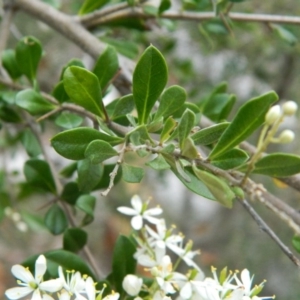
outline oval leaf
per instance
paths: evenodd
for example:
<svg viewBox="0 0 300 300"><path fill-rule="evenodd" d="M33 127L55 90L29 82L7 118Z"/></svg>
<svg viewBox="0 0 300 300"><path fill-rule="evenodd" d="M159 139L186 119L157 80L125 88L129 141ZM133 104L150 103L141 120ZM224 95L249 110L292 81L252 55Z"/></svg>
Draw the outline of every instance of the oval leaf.
<svg viewBox="0 0 300 300"><path fill-rule="evenodd" d="M88 145L94 140L102 140L114 145L120 144L124 140L121 138L107 135L94 129L87 127L81 127L62 132L56 135L51 139L51 143L55 150L61 155L66 158L74 160L78 160L85 159L85 151Z"/></svg>
<svg viewBox="0 0 300 300"><path fill-rule="evenodd" d="M142 179L144 175L144 169L137 167L133 166L123 163L122 166L122 176L123 180L129 183L139 183Z"/></svg>
<svg viewBox="0 0 300 300"><path fill-rule="evenodd" d="M56 108L56 106L50 103L43 98L40 94L35 91L31 89L27 89L17 93L16 98L16 104L20 107L24 109L33 115L42 114L46 113Z"/></svg>
<svg viewBox="0 0 300 300"><path fill-rule="evenodd" d="M18 66L15 55L15 51L11 49L8 49L3 51L1 56L2 60L3 67L5 68L9 75L12 79L16 79L20 77L22 74Z"/></svg>
<svg viewBox="0 0 300 300"><path fill-rule="evenodd" d="M224 132L220 138L218 142L212 151L209 156L210 159L213 159L218 156L231 149L247 138L251 134L261 125L264 124L265 116L271 104L278 100L278 95L274 92L270 92L263 95L253 99L247 102L240 108L232 122Z"/></svg>
<svg viewBox="0 0 300 300"><path fill-rule="evenodd" d="M111 145L106 142L99 140L95 140L90 143L86 149L85 153L85 157L89 159L90 160L92 164L98 164L114 156L118 155L118 153Z"/></svg>
<svg viewBox="0 0 300 300"><path fill-rule="evenodd" d="M83 195L79 197L76 202L76 207L83 211L86 214L82 221L82 222L81 226L84 226L92 222L94 218L94 213L96 201L96 198L92 196L88 195Z"/></svg>
<svg viewBox="0 0 300 300"><path fill-rule="evenodd" d="M40 42L35 38L31 36L25 36L25 37L21 39L18 43L16 47L16 60L19 68L23 74L25 74L28 79L32 81L35 79L36 75L37 68L40 60L42 56L42 47Z"/></svg>
<svg viewBox="0 0 300 300"><path fill-rule="evenodd" d="M67 112L62 112L55 120L55 124L61 127L66 129L70 129L75 128L81 125L83 121L83 118L75 114L74 114Z"/></svg>
<svg viewBox="0 0 300 300"><path fill-rule="evenodd" d="M63 248L68 251L75 252L75 253L82 249L84 247L87 242L87 237L88 239L87 233L83 230L79 228L70 228L66 230L63 237Z"/></svg>
<svg viewBox="0 0 300 300"><path fill-rule="evenodd" d="M54 203L48 211L45 216L45 224L49 230L53 235L58 235L64 232L68 226L68 220L64 212L60 206Z"/></svg>
<svg viewBox="0 0 300 300"><path fill-rule="evenodd" d="M102 97L100 85L98 79L95 74L83 68L75 66L71 66L66 69L63 76L63 81L65 90L68 95L73 102L100 117L105 118L103 110Z"/></svg>
<svg viewBox="0 0 300 300"><path fill-rule="evenodd" d="M178 132L178 137L181 150L183 150L184 142L189 135L190 135L191 131L194 126L195 120L195 115L191 110L187 109L184 113L177 128Z"/></svg>
<svg viewBox="0 0 300 300"><path fill-rule="evenodd" d="M266 156L262 158L255 164L255 168L253 172L256 173L270 176L275 177L285 177L290 176L296 174L300 172L300 157L295 155L280 153L274 153Z"/></svg>
<svg viewBox="0 0 300 300"><path fill-rule="evenodd" d="M138 114L138 118L139 124L143 124L147 123L147 119L157 99L160 95L164 88L167 82L167 78L168 74L165 60L161 53L153 46L151 44L145 51L138 62L135 69L133 76L133 95L137 110Z"/></svg>

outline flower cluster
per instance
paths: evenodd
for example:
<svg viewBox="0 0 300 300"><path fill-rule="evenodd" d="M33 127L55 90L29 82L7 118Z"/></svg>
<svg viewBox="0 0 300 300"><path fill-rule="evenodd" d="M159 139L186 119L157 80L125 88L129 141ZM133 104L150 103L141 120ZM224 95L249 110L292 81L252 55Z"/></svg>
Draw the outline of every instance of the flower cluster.
<svg viewBox="0 0 300 300"><path fill-rule="evenodd" d="M131 199L132 208L124 207L117 208L121 212L132 217L131 223L134 230L132 236L136 242L136 250L134 257L140 266L144 267L148 275L147 280L134 274L127 274L123 279L122 286L124 291L113 292L103 297L105 286L100 290L96 290L96 284L92 278L77 271L64 271L60 265L58 269L58 278L47 280L43 280L47 269L47 262L44 255L40 255L36 261L34 276L28 269L21 265L13 265L12 272L17 279L18 287L8 289L5 293L8 299L16 300L31 295L31 300L114 300L130 298L136 300L167 300L171 299L182 300L259 300L275 299L273 297L258 297L266 281L252 287L253 278L247 269L242 270L239 277L237 271L233 272L229 271L225 268L217 275L216 269L212 267L212 276L207 278L194 260L199 251L193 250L193 241L184 242L184 236L174 232L175 227L167 228L165 220L158 217L163 211L160 207L148 209L148 202L143 203L137 195ZM186 274L178 272L178 267L182 262L186 267ZM171 257L177 257L173 264Z"/></svg>
<svg viewBox="0 0 300 300"><path fill-rule="evenodd" d="M123 289L136 300L146 299L161 300L175 299L180 300L245 300L274 299L274 297L259 297L258 295L261 291L265 282L259 284L252 287L253 276L251 277L249 271L245 268L241 273L239 278L238 272L228 272L225 267L217 277L216 268L212 268L212 277L206 277L193 259L200 252L192 250L193 242L189 241L184 245L184 235L173 233L175 227L167 228L164 220L157 217L162 211L160 208L148 209L148 202L144 204L138 196L134 196L131 201L133 208L120 207L118 210L127 215L133 216L131 223L134 230L133 236L137 245L137 249L134 256L138 263L149 271L149 276L153 279L151 284L143 284L143 279L133 274L127 275L123 281ZM186 275L176 271L181 262L184 262L188 269ZM177 261L173 264L169 252L177 257ZM152 224L151 228L148 224L143 225L143 220L148 221ZM156 230L152 229L156 226Z"/></svg>
<svg viewBox="0 0 300 300"><path fill-rule="evenodd" d="M56 298L60 300L69 300L73 299L80 300L118 300L120 295L117 293L113 293L102 298L102 295L105 287L100 291L96 290L94 281L91 277L84 275L83 277L79 272L71 271L67 271L66 277L61 266L58 267L58 272L59 276L58 278L45 281L43 279L47 269L47 263L44 255L40 255L36 261L35 266L35 272L34 276L28 269L21 265L14 265L12 268L13 275L17 278L17 283L21 286L7 289L5 293L8 299L16 300L32 294L32 300L54 300Z"/></svg>

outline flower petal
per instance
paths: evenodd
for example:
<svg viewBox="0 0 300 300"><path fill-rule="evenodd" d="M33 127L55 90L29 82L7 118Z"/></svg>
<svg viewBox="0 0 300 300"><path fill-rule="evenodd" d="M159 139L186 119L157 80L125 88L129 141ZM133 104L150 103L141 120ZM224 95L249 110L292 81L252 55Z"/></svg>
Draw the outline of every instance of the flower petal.
<svg viewBox="0 0 300 300"><path fill-rule="evenodd" d="M87 296L89 300L94 300L95 298L96 293L95 284L92 278L90 277L88 277L85 282L85 289Z"/></svg>
<svg viewBox="0 0 300 300"><path fill-rule="evenodd" d="M35 266L35 279L37 283L41 282L44 274L45 274L47 268L46 259L44 255L40 255L36 261Z"/></svg>
<svg viewBox="0 0 300 300"><path fill-rule="evenodd" d="M192 295L192 287L190 282L187 282L180 291L180 296L185 299L190 299Z"/></svg>
<svg viewBox="0 0 300 300"><path fill-rule="evenodd" d="M26 296L32 292L33 291L32 288L28 287L13 287L15 288L11 288L7 290L6 290L5 294L7 298L12 299L12 300L22 298Z"/></svg>
<svg viewBox="0 0 300 300"><path fill-rule="evenodd" d="M142 211L143 204L139 196L138 195L134 195L131 199L131 203L132 207L137 211L135 212L141 213Z"/></svg>
<svg viewBox="0 0 300 300"><path fill-rule="evenodd" d="M134 228L132 229L139 230L141 229L143 224L143 220L141 215L136 215L138 216L134 216L131 220L131 226Z"/></svg>
<svg viewBox="0 0 300 300"><path fill-rule="evenodd" d="M137 211L133 209L128 207L125 207L121 206L123 207L118 207L117 210L123 214L131 216L134 216L138 214L138 212Z"/></svg>
<svg viewBox="0 0 300 300"><path fill-rule="evenodd" d="M146 210L144 214L146 215L150 215L155 216L161 214L163 212L162 208L158 207L154 207L156 208L153 208Z"/></svg>
<svg viewBox="0 0 300 300"><path fill-rule="evenodd" d="M54 279L50 280L40 283L39 288L44 291L52 293L56 292L62 289L63 285L63 281L59 278L58 279Z"/></svg>
<svg viewBox="0 0 300 300"><path fill-rule="evenodd" d="M33 294L31 300L42 300L41 295L39 289L36 289Z"/></svg>
<svg viewBox="0 0 300 300"><path fill-rule="evenodd" d="M23 282L27 283L31 282L35 282L35 280L32 274L29 270L29 269L24 267L21 265L14 265L11 270L12 274L17 278L21 280Z"/></svg>

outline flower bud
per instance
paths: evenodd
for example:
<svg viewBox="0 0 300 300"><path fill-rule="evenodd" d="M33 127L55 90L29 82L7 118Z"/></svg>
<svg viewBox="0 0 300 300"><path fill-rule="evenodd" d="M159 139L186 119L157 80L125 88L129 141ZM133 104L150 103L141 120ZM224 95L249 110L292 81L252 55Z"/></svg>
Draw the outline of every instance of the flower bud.
<svg viewBox="0 0 300 300"><path fill-rule="evenodd" d="M295 136L294 132L290 130L284 130L279 136L279 142L282 143L289 143L293 141Z"/></svg>
<svg viewBox="0 0 300 300"><path fill-rule="evenodd" d="M265 120L268 125L271 125L278 120L281 116L281 109L279 105L274 105L276 106L272 106L268 111L265 117Z"/></svg>
<svg viewBox="0 0 300 300"><path fill-rule="evenodd" d="M286 102L282 105L283 113L286 115L290 115L288 116L294 115L298 108L298 104L297 106L296 102L292 101L288 101Z"/></svg>
<svg viewBox="0 0 300 300"><path fill-rule="evenodd" d="M130 275L126 275L122 283L123 288L126 292L128 294L131 296L135 296L140 292L143 282L143 280L134 275L128 274Z"/></svg>

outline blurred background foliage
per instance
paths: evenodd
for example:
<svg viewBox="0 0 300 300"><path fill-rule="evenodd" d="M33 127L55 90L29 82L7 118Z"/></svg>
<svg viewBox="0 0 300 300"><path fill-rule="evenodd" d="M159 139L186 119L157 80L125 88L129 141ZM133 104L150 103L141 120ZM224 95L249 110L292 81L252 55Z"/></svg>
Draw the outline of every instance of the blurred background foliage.
<svg viewBox="0 0 300 300"><path fill-rule="evenodd" d="M300 73L300 62L298 58L300 53L300 26L286 26L258 23L234 22L229 21L230 31L219 19L204 22L159 20L150 19L146 21L127 20L124 26L101 26L91 29L99 38L115 46L119 52L136 60L149 43L154 44L163 54L167 60L169 71L169 84L177 84L182 86L188 91L189 101L200 102L222 81L228 82L228 92L236 94L238 100L235 107L254 96L274 89L282 100L292 99L299 103L300 94L298 80ZM141 184L126 184L122 182L115 186L107 198L101 197L99 192L95 193L98 199L95 222L86 227L90 234L88 243L104 274L109 273L111 253L115 239L120 232L125 233L129 231L128 220L115 213L116 206L128 204L132 195L138 193L144 200L151 196L153 205L160 204L164 209L166 218L170 224L176 224L179 231L184 232L187 239L194 239L196 248L200 248L202 253L198 261L208 275L212 264L219 269L227 265L231 269L242 269L246 267L256 275L255 281L268 280L264 293L269 295L276 294L278 299L300 299L299 271L264 232L262 232L238 202L231 211L215 203L188 192L171 173L166 171L158 173L147 169L147 174ZM11 265L20 262L29 256L50 249L59 248L63 245L60 236L53 237L44 227L42 217L46 211L44 195L32 195L27 187L21 185L23 174L22 166L28 156L19 144L13 144L19 129L13 128L9 132L11 146L7 148L7 137L0 136L1 152L1 162L0 185L6 187L7 193L1 193L1 201L12 199L16 212L20 212L22 220L29 226L27 232L21 232L16 226L17 222L2 214L0 226L0 295L9 286L13 286L13 280L10 274ZM8 46L14 48L19 38L25 35L33 35L42 41L45 52L39 68L38 78L43 91L51 92L59 78L62 67L72 58L80 58L88 68L93 65L92 59L76 46L55 32L47 26L20 12L15 15ZM248 0L234 5L230 11L300 16L300 3L294 0L272 1ZM291 247L292 232L269 211L265 208L254 204L257 210L287 245ZM264 177L256 177L258 181L263 182L269 190L297 208L299 204L299 195L290 189L278 186L275 182ZM61 0L61 10L75 15L83 1L77 0ZM282 149L300 155L300 143L295 142ZM53 151L51 153L58 170L66 163ZM49 121L44 138L45 143L49 144L48 140L55 130ZM211 10L210 1L202 0L198 7L201 11ZM299 133L299 124L295 118L288 126ZM180 7L179 1L173 0L173 7ZM10 176L5 176L3 172L8 172Z"/></svg>

